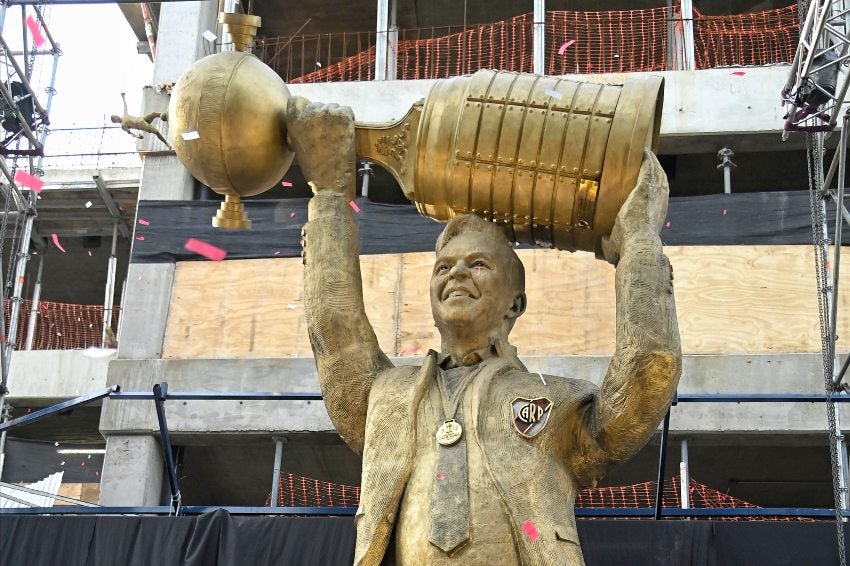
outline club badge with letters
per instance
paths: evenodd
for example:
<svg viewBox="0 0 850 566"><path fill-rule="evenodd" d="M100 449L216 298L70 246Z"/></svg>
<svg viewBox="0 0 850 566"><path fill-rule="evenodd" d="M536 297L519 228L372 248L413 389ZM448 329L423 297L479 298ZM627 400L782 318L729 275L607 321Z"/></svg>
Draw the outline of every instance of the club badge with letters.
<svg viewBox="0 0 850 566"><path fill-rule="evenodd" d="M513 419L513 423L517 431L526 438L532 438L542 431L548 421L550 410L553 404L548 398L543 398L529 399L518 397L511 402Z"/></svg>

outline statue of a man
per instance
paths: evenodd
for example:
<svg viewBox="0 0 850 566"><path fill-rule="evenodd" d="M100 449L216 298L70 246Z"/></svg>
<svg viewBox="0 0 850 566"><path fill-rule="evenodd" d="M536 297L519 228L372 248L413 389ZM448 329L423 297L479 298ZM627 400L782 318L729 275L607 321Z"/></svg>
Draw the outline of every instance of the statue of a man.
<svg viewBox="0 0 850 566"><path fill-rule="evenodd" d="M443 564L502 564L583 565L574 516L574 498L580 489L594 485L608 469L633 455L648 441L671 403L682 367L669 260L663 255L659 232L667 210L667 180L654 155L646 151L637 186L622 208L604 248L607 259L616 266L616 352L600 388L587 381L527 372L507 338L515 321L525 311L524 268L510 243L495 225L469 215L452 219L438 239L430 287L432 312L441 336L440 352L430 351L420 366L394 367L380 348L364 311L358 253L358 239L348 203L354 195L355 166L353 117L350 109L292 98L286 112L289 141L314 192L304 233L307 324L326 407L340 435L363 459L361 501L356 517L355 565L376 565L393 561L401 566Z"/></svg>

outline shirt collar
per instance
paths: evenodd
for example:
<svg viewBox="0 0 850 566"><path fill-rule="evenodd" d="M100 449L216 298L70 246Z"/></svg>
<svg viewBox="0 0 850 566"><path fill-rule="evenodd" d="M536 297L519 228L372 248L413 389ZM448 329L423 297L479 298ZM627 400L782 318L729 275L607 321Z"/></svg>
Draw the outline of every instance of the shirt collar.
<svg viewBox="0 0 850 566"><path fill-rule="evenodd" d="M448 353L438 353L436 362L441 369L450 369L463 366L474 366L490 358L500 358L505 359L513 363L519 369L526 370L518 359L516 353L516 348L506 341L498 338L491 338L488 346L471 352L466 355L460 364Z"/></svg>

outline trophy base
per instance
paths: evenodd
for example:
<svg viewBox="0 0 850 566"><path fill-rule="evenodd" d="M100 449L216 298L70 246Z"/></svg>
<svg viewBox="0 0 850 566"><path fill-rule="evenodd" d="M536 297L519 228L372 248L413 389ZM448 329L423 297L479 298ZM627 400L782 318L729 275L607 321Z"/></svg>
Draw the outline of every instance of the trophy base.
<svg viewBox="0 0 850 566"><path fill-rule="evenodd" d="M233 195L225 195L225 202L222 202L220 208L212 219L212 226L218 228L246 230L251 230L252 223L248 218L244 205L240 200L239 196Z"/></svg>

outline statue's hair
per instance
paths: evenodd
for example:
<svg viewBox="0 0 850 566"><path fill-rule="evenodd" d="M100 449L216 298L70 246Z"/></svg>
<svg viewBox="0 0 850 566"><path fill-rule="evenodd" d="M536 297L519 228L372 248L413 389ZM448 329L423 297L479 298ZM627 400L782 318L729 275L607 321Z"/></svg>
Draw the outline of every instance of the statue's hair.
<svg viewBox="0 0 850 566"><path fill-rule="evenodd" d="M525 291L525 271L522 263L504 232L497 224L486 221L477 216L470 214L463 214L455 217L447 223L437 240L435 250L437 254L456 236L467 233L481 233L505 246L511 261L517 288L521 293Z"/></svg>

